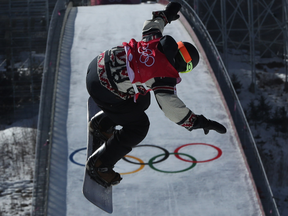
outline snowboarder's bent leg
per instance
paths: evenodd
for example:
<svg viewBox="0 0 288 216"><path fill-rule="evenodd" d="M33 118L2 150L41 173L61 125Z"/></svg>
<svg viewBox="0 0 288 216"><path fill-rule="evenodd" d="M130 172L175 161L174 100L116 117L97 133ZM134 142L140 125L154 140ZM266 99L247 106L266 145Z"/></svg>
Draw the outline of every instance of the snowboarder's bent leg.
<svg viewBox="0 0 288 216"><path fill-rule="evenodd" d="M107 141L106 146L106 150L100 158L101 161L109 166L113 166L115 164L123 157L131 151L133 147L140 143L146 136L148 132L149 126L150 125L149 120L146 114L143 112L142 116L138 116L138 120L139 124L123 125L123 128L120 130L116 130L111 138Z"/></svg>
<svg viewBox="0 0 288 216"><path fill-rule="evenodd" d="M114 185L120 182L121 178L120 175L113 170L114 165L123 157L131 151L132 147L140 143L147 135L150 123L148 118L144 111L150 102L150 95L142 97L142 104L135 105L133 101L133 105L126 101L126 102L117 108L117 111L111 110L110 106L108 110L105 106L100 107L104 110L105 115L114 123L123 127L119 130L114 130L113 135L105 143L105 149L99 154L95 157L91 156L88 160L87 162L90 166L93 165L93 169L97 171L94 176L91 175L94 180L101 184L105 186L110 185ZM89 163L89 159L93 162ZM125 106L128 104L129 108ZM130 106L134 107L132 110ZM89 170L89 167L86 168Z"/></svg>
<svg viewBox="0 0 288 216"><path fill-rule="evenodd" d="M115 129L115 123L102 111L100 111L94 115L91 119L89 123L89 131L93 136L93 152L98 148L112 136Z"/></svg>
<svg viewBox="0 0 288 216"><path fill-rule="evenodd" d="M113 165L132 150L132 148L141 142L147 135L150 124L149 120L145 112L145 110L149 107L150 103L150 94L145 95L140 95L136 103L134 103L133 98L127 100L122 103L117 104L107 107L102 106L101 108L114 123L123 127L119 130L115 130L113 136L107 141L106 146L107 148L105 152L101 157L102 162L111 166Z"/></svg>
<svg viewBox="0 0 288 216"><path fill-rule="evenodd" d="M150 92L145 95L140 95L135 104L133 98L123 99L117 96L101 85L97 72L97 62L95 58L89 66L86 81L87 89L90 95L98 106L111 121L113 124L122 126L122 129L118 130L114 130L113 135L105 143L105 147L97 149L89 158L86 164L87 171L92 178L99 183L105 186L113 185L120 182L121 178L119 174L113 171L114 164L132 150L132 147L141 142L145 137L149 128L149 120L144 111L150 106ZM96 172L92 173L88 170L96 170Z"/></svg>
<svg viewBox="0 0 288 216"><path fill-rule="evenodd" d="M137 125L136 123L129 125L123 125L122 130L115 130L113 135L109 138L107 142L105 143L92 154L89 158L87 162L86 167L90 176L96 181L105 187L118 184L122 178L118 173L113 170L114 165L123 157L132 150L132 147L136 145L142 141L145 137L148 131L149 127L149 120L146 114L143 112L138 118Z"/></svg>

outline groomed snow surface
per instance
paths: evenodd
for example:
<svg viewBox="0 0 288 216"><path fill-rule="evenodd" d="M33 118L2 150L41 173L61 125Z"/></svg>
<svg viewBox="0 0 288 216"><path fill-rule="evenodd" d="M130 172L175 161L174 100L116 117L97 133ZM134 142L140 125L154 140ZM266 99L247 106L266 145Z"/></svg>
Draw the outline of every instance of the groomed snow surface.
<svg viewBox="0 0 288 216"><path fill-rule="evenodd" d="M131 162L123 160L116 164L115 170L124 174L121 183L113 188L114 215L121 216L175 215L182 216L198 215L205 216L224 216L263 215L259 201L243 155L230 119L216 84L202 58L199 64L191 73L182 75L182 81L177 87L177 93L187 106L197 114L201 114L224 124L228 131L224 136L212 131L206 137L201 129L190 132L167 119L159 108L154 98L151 99L151 105L147 112L151 123L150 130L146 138L125 158ZM131 39L141 40L141 31L144 21L151 18L151 11L162 10L163 6L159 4L140 4L138 5L110 5L72 8L66 24L62 46L56 100L56 112L54 118L48 210L48 215L65 215L69 216L90 215L108 215L106 213L87 201L82 194L82 189L87 137L87 100L89 96L86 90L85 80L87 67L92 59L101 52ZM164 29L164 33L172 36L177 40L193 42L180 21L174 21ZM141 166L133 163L141 162L153 162L152 165ZM179 159L173 152L179 148ZM165 152L170 156L165 159Z"/></svg>

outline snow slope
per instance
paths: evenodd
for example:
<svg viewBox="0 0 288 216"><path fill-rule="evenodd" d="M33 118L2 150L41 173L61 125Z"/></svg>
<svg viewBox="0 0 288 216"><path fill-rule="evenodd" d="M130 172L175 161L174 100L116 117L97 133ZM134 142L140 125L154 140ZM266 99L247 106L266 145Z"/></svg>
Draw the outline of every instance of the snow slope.
<svg viewBox="0 0 288 216"><path fill-rule="evenodd" d="M203 216L220 215L263 215L254 187L237 139L220 93L202 59L199 64L192 73L183 75L182 80L177 89L179 97L196 113L218 121L224 124L229 131L224 136L211 131L206 137L201 129L190 132L167 120L152 96L151 106L147 111L151 124L149 133L141 145L153 145L149 146L136 147L126 158L132 161L156 162L163 159L163 148L169 152L169 157L161 162L142 167L122 160L117 164L115 169L124 174L121 184L113 188L114 215L175 215L184 216L194 214ZM118 45L133 38L140 41L143 22L151 17L151 11L163 9L163 5L155 4L142 4L140 5L111 5L73 8L70 14L66 25L61 53L60 65L56 101L57 99L53 131L49 196L48 209L48 215L105 215L106 213L94 206L85 199L81 191L83 179L87 136L87 126L86 113L88 96L85 86L85 78L87 66L94 57L104 50ZM169 34L177 40L193 42L180 21L176 21L166 27L164 34ZM173 152L180 146L180 155L185 161L176 158ZM199 163L190 163L191 159Z"/></svg>

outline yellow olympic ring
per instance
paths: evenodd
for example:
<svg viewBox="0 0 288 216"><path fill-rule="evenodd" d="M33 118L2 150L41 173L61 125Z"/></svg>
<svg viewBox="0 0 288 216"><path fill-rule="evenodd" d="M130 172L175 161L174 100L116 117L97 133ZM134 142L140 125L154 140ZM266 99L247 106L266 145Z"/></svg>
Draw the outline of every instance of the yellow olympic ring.
<svg viewBox="0 0 288 216"><path fill-rule="evenodd" d="M131 174L135 173L143 169L145 165L143 165L144 162L139 158L133 156L127 155L123 156L126 157L134 159L140 162L141 163L142 163L139 168L133 171L124 173L120 173L120 175L124 175Z"/></svg>

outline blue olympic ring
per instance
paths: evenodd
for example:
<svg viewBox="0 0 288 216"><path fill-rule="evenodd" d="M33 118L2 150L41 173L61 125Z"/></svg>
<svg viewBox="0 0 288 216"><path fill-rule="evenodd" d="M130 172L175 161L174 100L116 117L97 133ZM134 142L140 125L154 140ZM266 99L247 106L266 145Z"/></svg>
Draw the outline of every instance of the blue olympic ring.
<svg viewBox="0 0 288 216"><path fill-rule="evenodd" d="M71 162L77 165L81 166L85 166L85 164L83 164L79 163L74 160L74 155L79 152L83 150L86 150L88 148L84 147L86 148L81 148L76 150L70 154L69 158Z"/></svg>

